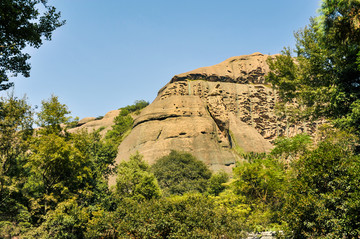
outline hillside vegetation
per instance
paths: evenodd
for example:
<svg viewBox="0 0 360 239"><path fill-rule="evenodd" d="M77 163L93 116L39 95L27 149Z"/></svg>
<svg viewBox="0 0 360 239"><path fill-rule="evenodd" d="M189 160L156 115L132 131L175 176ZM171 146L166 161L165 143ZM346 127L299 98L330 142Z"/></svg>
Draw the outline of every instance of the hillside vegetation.
<svg viewBox="0 0 360 239"><path fill-rule="evenodd" d="M277 138L271 153L242 153L243 160L236 162L232 177L222 171L214 173L202 162L189 153L173 151L169 154L156 160L153 165L148 165L138 152L115 166L115 160L118 146L131 130L134 122L132 117L149 104L144 101L138 101L133 105L121 108L112 128L103 138L100 134L101 129L91 132L82 130L69 133L67 129L76 126L76 119L71 119L69 109L54 96L43 101L39 111L35 112L26 100L11 95L0 99L0 238L133 238L244 238L248 232L278 231L278 238L360 238L360 151L359 146L360 126L360 2L349 0L323 0L319 17L310 19L310 24L295 34L297 43L294 53L286 47L281 55L269 60L270 72L267 79L280 94L279 109L291 114L295 120L307 120L326 119L329 124L323 124L314 138L302 133L290 138ZM109 188L108 179L116 174L116 184Z"/></svg>

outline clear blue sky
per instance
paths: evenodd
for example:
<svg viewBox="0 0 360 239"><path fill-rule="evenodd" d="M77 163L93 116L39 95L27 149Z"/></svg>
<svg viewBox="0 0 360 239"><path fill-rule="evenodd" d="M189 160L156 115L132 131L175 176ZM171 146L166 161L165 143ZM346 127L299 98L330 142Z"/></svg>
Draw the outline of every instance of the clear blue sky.
<svg viewBox="0 0 360 239"><path fill-rule="evenodd" d="M40 105L42 99L48 99L52 93L59 96L60 101L68 106L74 116L84 117L91 116L100 116L111 110L131 104L136 100L144 99L150 102L154 100L159 89L165 85L174 75L200 67L216 64L230 57L258 52L266 54L275 54L280 52L284 46L294 46L293 32L308 24L310 16L315 16L320 3L319 0L184 0L179 1L169 0L106 0L102 1L88 0L52 0L48 2L62 12L63 19L67 21L66 25L54 31L53 40L45 42L40 49L30 50L32 70L30 78L14 78L16 96L26 95L32 105Z"/></svg>

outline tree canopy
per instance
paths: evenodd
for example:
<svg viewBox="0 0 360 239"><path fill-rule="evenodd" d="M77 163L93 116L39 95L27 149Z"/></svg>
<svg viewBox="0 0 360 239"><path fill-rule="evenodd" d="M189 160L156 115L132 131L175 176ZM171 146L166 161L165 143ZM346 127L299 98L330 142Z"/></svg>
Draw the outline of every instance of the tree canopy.
<svg viewBox="0 0 360 239"><path fill-rule="evenodd" d="M152 167L152 170L159 183L159 186L163 189L166 194L176 194L181 195L187 192L195 191L200 192L205 192L207 187L207 182L210 178L212 173L203 162L197 159L189 153L173 151L172 150L170 154L159 159L156 162Z"/></svg>
<svg viewBox="0 0 360 239"><path fill-rule="evenodd" d="M324 139L320 142L314 150L309 151L293 163L290 176L289 185L285 195L284 216L294 234L295 238L358 238L360 225L359 220L360 201L359 200L360 187L359 183L360 179L360 159L359 155L354 154L354 138L347 133L330 130L324 135Z"/></svg>
<svg viewBox="0 0 360 239"><path fill-rule="evenodd" d="M31 56L23 51L27 47L39 48L43 44L43 40L51 40L52 32L57 28L65 24L65 21L60 19L61 16L59 11L56 11L56 8L47 4L47 0L2 0L0 3L0 91L5 90L12 86L13 82L9 82L9 75L17 76L17 74L21 74L26 77L30 77L30 71L31 67L28 61ZM46 11L40 10L42 6Z"/></svg>
<svg viewBox="0 0 360 239"><path fill-rule="evenodd" d="M308 118L312 118L325 117L333 120L339 126L345 128L353 128L359 131L360 119L360 2L355 0L324 0L320 9L320 16L310 19L310 24L296 33L295 36L296 40L295 57L293 57L291 50L287 48L283 52L283 54L269 60L270 69L271 69L268 79L279 92L284 103L295 101L303 107L298 108Z"/></svg>

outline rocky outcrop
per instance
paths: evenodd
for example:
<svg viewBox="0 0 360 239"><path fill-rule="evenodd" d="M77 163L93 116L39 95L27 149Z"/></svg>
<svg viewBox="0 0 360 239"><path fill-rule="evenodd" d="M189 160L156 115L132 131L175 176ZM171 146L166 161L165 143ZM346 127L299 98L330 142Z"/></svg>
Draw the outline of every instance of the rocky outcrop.
<svg viewBox="0 0 360 239"><path fill-rule="evenodd" d="M188 72L177 75L175 75L169 83L173 83L177 81L196 80L204 80L212 82L223 82L243 84L264 84L265 80L264 76L269 72L269 68L266 62L268 55L264 55L260 53L253 53L255 54L240 56L236 56L228 59L216 65L208 67L204 67Z"/></svg>
<svg viewBox="0 0 360 239"><path fill-rule="evenodd" d="M135 120L132 132L125 139L119 147L118 160L125 159L138 150L150 164L154 163L159 157L169 154L171 150L176 150L192 152L197 157L202 160L213 169L217 170L219 166L228 166L234 164L235 156L231 149L229 138L225 137L218 128L212 117L209 113L206 106L199 97L193 96L174 96L163 100L159 99L154 101L153 103L143 110L139 117Z"/></svg>
<svg viewBox="0 0 360 239"><path fill-rule="evenodd" d="M87 117L80 120L76 128L71 129L67 130L71 133L81 130L85 130L89 132L95 131L101 129L100 133L103 137L104 136L108 130L112 129L112 125L114 124L114 120L117 115L118 117L119 111L120 110L113 110L109 112L105 115L105 116L99 119L97 119L94 117Z"/></svg>
<svg viewBox="0 0 360 239"><path fill-rule="evenodd" d="M128 159L130 155L139 151L150 164L154 163L159 157L169 154L171 150L175 150L191 152L196 157L204 162L214 171L223 170L230 172L235 163L240 157L241 153L252 152L269 152L272 147L272 143L278 136L291 136L304 132L313 133L316 129L316 124L310 123L291 123L286 116L277 114L275 104L278 100L277 94L270 85L265 83L265 75L270 71L265 61L270 56L257 53L250 55L233 57L215 66L205 67L174 76L169 83L160 90L157 97L152 104L145 108L135 120L132 131L119 147L117 162Z"/></svg>
<svg viewBox="0 0 360 239"><path fill-rule="evenodd" d="M137 151L144 156L145 161L151 164L161 157L168 154L173 150L190 152L209 166L214 171L224 170L230 173L236 161L240 159L242 153L251 152L269 152L272 148L273 141L280 136L291 136L304 132L312 134L316 131L317 124L310 122L293 122L285 115L277 113L275 105L279 99L277 94L270 85L265 82L265 76L269 71L266 60L270 56L257 53L251 55L233 57L215 66L205 67L174 76L169 83L160 90L156 99L135 118L132 131L119 146L116 161L126 160ZM115 178L110 178L110 185L115 184ZM85 125L97 121L91 121Z"/></svg>
<svg viewBox="0 0 360 239"><path fill-rule="evenodd" d="M271 142L279 136L292 136L299 133L306 132L312 133L316 129L316 124L308 123L291 123L286 116L278 114L275 109L275 103L279 100L276 92L272 89L270 85L262 84L243 84L223 82L211 82L204 80L189 81L182 80L171 83L161 90L158 97L161 100L177 95L179 96L192 95L200 98L206 105L210 114L218 126L221 132L225 132L229 127L230 117L234 116L243 123L256 129L259 134L266 140Z"/></svg>

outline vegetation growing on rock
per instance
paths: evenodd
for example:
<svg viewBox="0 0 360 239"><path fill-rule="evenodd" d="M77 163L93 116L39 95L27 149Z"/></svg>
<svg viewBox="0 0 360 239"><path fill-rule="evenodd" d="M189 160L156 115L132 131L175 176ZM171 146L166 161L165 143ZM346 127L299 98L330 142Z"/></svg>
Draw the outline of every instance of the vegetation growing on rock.
<svg viewBox="0 0 360 239"><path fill-rule="evenodd" d="M119 114L114 120L114 125L112 126L112 130L109 130L106 134L106 139L110 141L115 145L119 145L122 141L127 135L130 132L134 122L133 118L130 114L139 114L141 110L142 109L146 107L149 103L145 101L141 100L140 101L136 101L133 105L129 105L125 107L118 109L120 110Z"/></svg>

